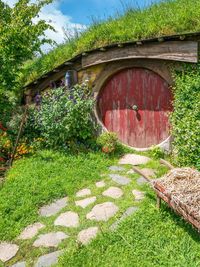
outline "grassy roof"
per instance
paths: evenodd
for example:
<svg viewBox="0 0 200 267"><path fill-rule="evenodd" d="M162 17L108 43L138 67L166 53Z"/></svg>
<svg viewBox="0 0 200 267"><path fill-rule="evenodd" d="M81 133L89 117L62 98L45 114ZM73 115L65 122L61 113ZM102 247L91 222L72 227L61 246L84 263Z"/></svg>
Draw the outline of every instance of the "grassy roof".
<svg viewBox="0 0 200 267"><path fill-rule="evenodd" d="M116 42L134 41L136 40L155 37L165 35L178 34L183 33L200 31L200 0L166 0L143 9L136 9L130 8L125 11L124 14L118 15L111 17L105 21L97 22L94 23L78 37L71 39L65 44L60 45L48 53L26 64L24 68L23 81L24 84L31 82L39 77L43 74L49 71L78 54L84 51L99 47Z"/></svg>

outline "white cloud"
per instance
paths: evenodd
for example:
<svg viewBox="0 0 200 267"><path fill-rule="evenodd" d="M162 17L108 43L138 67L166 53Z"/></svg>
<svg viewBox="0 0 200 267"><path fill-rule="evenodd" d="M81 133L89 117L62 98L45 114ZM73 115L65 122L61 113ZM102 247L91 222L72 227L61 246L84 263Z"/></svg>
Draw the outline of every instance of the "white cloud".
<svg viewBox="0 0 200 267"><path fill-rule="evenodd" d="M85 29L86 27L85 25L73 23L71 17L62 13L60 9L59 1L56 1L51 4L48 5L43 8L42 9L39 15L39 19L47 20L45 21L49 22L49 24L53 26L56 31L56 32L49 30L46 31L45 34L47 37L55 41L59 44L63 43L65 39L65 35L64 30L70 34L73 34L74 30L75 29L79 31ZM5 0L5 1L8 5L12 6L18 1L16 0ZM51 47L48 45L44 45L42 48L43 51L48 51ZM35 0L32 1L35 2Z"/></svg>

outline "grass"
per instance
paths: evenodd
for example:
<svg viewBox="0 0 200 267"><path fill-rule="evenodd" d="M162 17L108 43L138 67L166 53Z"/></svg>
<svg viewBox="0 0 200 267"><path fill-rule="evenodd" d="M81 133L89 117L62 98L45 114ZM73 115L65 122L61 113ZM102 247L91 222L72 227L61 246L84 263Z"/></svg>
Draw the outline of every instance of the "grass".
<svg viewBox="0 0 200 267"><path fill-rule="evenodd" d="M147 7L144 9L129 8L122 14L118 14L113 17L111 17L105 21L96 21L79 36L70 40L66 44L62 44L45 55L32 61L25 63L24 72L22 79L23 83L29 83L60 64L81 52L116 42L122 42L154 37L164 35L168 35L180 33L200 31L200 0L165 0Z"/></svg>
<svg viewBox="0 0 200 267"><path fill-rule="evenodd" d="M100 236L86 247L75 248L68 251L61 257L58 266L83 267L122 267L120 266L127 267L131 266L138 267L196 267L200 266L200 247L199 243L200 239L199 235L177 215L163 204L161 210L157 210L155 206L155 197L153 193L149 191L146 200L141 206L137 213L126 219L115 232L108 232Z"/></svg>
<svg viewBox="0 0 200 267"><path fill-rule="evenodd" d="M200 238L196 232L178 216L163 204L161 210L157 210L155 206L155 195L148 185L137 185L138 174L126 174L131 168L130 164L123 167L126 169L119 173L131 177L131 183L121 187L123 194L122 198L115 200L102 196L102 192L109 187L117 185L109 177L108 166L116 164L120 155L116 155L110 158L99 152L93 152L74 154L65 154L48 150L43 150L30 157L17 161L7 175L5 182L0 190L0 240L12 240L21 247L15 258L8 262L6 266L25 260L28 267L33 266L38 257L55 250L46 248L33 248L32 245L37 236L30 240L18 240L17 237L26 226L38 220L46 226L40 230L40 234L55 231L62 231L69 235L69 238L63 241L56 250L63 249L64 253L59 260L58 267L72 266L81 267L109 266L122 267L130 266L151 267L159 266L168 267L174 266L179 267L197 267L200 263L200 248L199 244ZM72 210L78 213L80 218L80 226L76 228L67 228L53 225L54 221L59 214L47 218L38 216L38 210L40 206L51 202L55 199L66 195L70 198L68 204L60 213ZM101 203L112 200L119 208L118 213L107 222L98 222L86 220L86 215L95 204ZM97 198L96 202L84 209L75 206L75 193L84 187L88 187ZM79 246L76 241L78 232L92 226L98 226L100 230L98 237L86 247ZM138 211L121 223L119 228L113 232L109 228L112 223L119 219L125 210L132 206L139 206ZM160 165L158 161L153 159L144 165L140 165L140 168L152 168L156 173L156 177L160 177L167 171L166 167ZM145 200L141 202L135 201L131 192L134 188L146 192ZM106 188L96 188L95 182L103 179L106 184Z"/></svg>
<svg viewBox="0 0 200 267"><path fill-rule="evenodd" d="M5 182L0 191L0 240L11 240L18 236L20 232L24 227L33 222L38 218L38 208L42 205L52 201L54 199L68 195L71 196L80 188L86 186L99 179L101 171L106 171L107 167L113 163L116 159L110 159L100 153L91 153L75 155L66 155L59 152L55 152L46 150L39 152L35 155L29 158L25 158L16 162L13 167L8 173Z"/></svg>

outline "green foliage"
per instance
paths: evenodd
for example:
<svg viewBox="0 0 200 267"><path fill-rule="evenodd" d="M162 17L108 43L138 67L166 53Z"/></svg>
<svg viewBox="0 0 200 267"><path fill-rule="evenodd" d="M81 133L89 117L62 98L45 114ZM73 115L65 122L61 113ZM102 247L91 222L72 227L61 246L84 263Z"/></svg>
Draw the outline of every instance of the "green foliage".
<svg viewBox="0 0 200 267"><path fill-rule="evenodd" d="M101 134L97 139L97 144L101 146L103 152L106 153L110 153L115 151L118 145L118 138L116 133L112 132L105 132Z"/></svg>
<svg viewBox="0 0 200 267"><path fill-rule="evenodd" d="M175 74L174 101L174 111L171 118L172 126L172 133L174 138L173 145L173 153L174 159L177 165L184 166L192 166L196 167L200 169L200 136L199 132L200 128L200 66L199 64L195 67L191 67L186 65L184 70L180 72Z"/></svg>
<svg viewBox="0 0 200 267"><path fill-rule="evenodd" d="M22 65L25 61L32 58L35 52L41 52L41 45L47 42L51 43L51 41L46 39L44 35L45 30L53 28L43 20L37 20L38 14L43 6L51 2L51 0L40 0L36 2L38 3L33 3L29 0L19 0L12 9L7 4L0 0L0 64L1 68L0 75L0 91L5 91L9 90L11 91L16 90L19 84L19 77L21 73Z"/></svg>
<svg viewBox="0 0 200 267"><path fill-rule="evenodd" d="M46 72L51 70L55 67L74 56L78 53L115 42L133 41L139 39L150 38L162 35L167 35L180 33L200 31L200 0L166 0L159 3L153 4L151 6L144 9L128 8L123 15L119 14L104 21L94 21L92 25L79 36L76 39L68 40L66 44L59 46L55 49L42 57L39 58L32 62L28 62L25 67L24 83L32 81Z"/></svg>
<svg viewBox="0 0 200 267"><path fill-rule="evenodd" d="M165 158L164 157L165 155L163 150L159 147L157 146L153 146L155 147L151 147L150 151L149 149L149 154L152 158L157 159Z"/></svg>
<svg viewBox="0 0 200 267"><path fill-rule="evenodd" d="M40 132L40 136L44 139L47 146L51 147L55 147L59 146L64 147L68 145L71 141L80 142L84 142L88 140L93 138L95 130L95 126L92 117L92 113L93 109L94 101L91 95L91 90L85 85L77 85L72 88L68 90L65 88L59 88L49 91L42 96L42 100L40 106L34 109L33 119L32 120L33 124L32 127L36 129L36 131Z"/></svg>

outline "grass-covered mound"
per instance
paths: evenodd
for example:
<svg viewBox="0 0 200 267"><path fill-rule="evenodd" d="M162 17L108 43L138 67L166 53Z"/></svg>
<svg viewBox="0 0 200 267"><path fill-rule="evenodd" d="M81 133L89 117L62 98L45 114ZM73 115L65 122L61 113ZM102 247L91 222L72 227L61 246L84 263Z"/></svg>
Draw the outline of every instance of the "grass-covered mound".
<svg viewBox="0 0 200 267"><path fill-rule="evenodd" d="M141 10L130 8L124 14L109 18L108 20L94 23L78 37L71 40L65 44L59 46L47 54L26 64L23 76L23 83L28 83L39 77L44 73L51 70L65 61L77 54L81 52L112 43L149 38L164 35L168 35L180 33L200 31L200 0L166 0Z"/></svg>

